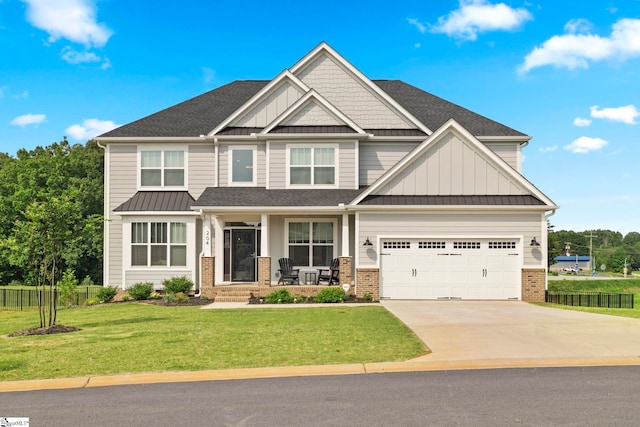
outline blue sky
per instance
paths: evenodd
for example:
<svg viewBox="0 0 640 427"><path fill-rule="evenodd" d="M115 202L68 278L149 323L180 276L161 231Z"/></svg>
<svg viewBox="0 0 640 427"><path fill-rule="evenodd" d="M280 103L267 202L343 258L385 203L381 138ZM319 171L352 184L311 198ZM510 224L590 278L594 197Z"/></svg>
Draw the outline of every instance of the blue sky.
<svg viewBox="0 0 640 427"><path fill-rule="evenodd" d="M18 149L46 146L67 136L70 141L84 143L89 138L152 113L236 79L270 79L293 64L321 41L325 41L372 79L400 79L533 136L524 153L523 174L562 207L550 220L559 229L584 230L606 228L624 233L640 229L640 0L608 1L495 1L491 0L370 2L338 2L190 1L177 2L98 0L0 0L0 151L14 155Z"/></svg>

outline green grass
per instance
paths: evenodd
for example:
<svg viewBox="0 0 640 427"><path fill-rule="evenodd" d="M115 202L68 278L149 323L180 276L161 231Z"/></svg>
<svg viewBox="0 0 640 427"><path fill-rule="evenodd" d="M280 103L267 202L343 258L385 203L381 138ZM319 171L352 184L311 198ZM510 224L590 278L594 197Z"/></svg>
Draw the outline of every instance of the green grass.
<svg viewBox="0 0 640 427"><path fill-rule="evenodd" d="M562 305L543 303L537 303L540 305L550 306L558 308L601 314L635 318L640 318L640 279L634 279L596 280L549 280L548 285L548 291L571 292L593 292L634 294L634 309L619 309L566 306Z"/></svg>
<svg viewBox="0 0 640 427"><path fill-rule="evenodd" d="M172 307L128 303L62 310L58 312L58 324L82 328L77 332L42 336L8 337L11 332L39 325L37 312L0 312L0 344L3 355L0 359L0 381L53 378L161 371L178 371L325 364L361 363L406 360L426 353L428 349L407 327L382 307L331 307L284 309L278 308L208 310L197 307Z"/></svg>

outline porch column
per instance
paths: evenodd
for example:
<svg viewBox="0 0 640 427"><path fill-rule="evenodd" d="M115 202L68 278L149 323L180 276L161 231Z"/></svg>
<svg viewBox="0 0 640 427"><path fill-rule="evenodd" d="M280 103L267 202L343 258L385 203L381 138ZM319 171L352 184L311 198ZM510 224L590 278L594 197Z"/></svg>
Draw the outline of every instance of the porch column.
<svg viewBox="0 0 640 427"><path fill-rule="evenodd" d="M213 229L213 250L215 262L215 283L219 283L223 282L223 278L224 246L224 240L223 223L217 215L212 215Z"/></svg>
<svg viewBox="0 0 640 427"><path fill-rule="evenodd" d="M265 257L269 256L269 229L268 224L269 216L266 214L261 214L261 232L260 236L261 240L260 252L260 256Z"/></svg>
<svg viewBox="0 0 640 427"><path fill-rule="evenodd" d="M203 232L202 236L203 240L202 242L203 254L204 257L212 257L212 236L213 236L211 224L211 215L204 215L203 226Z"/></svg>
<svg viewBox="0 0 640 427"><path fill-rule="evenodd" d="M341 257L348 257L349 255L349 216L346 212L342 216L342 230L341 253Z"/></svg>

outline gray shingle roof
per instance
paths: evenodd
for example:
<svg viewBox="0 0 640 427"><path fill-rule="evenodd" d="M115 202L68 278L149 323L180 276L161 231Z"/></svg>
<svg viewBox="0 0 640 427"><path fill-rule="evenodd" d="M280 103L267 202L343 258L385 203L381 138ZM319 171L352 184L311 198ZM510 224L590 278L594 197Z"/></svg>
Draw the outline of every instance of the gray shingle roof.
<svg viewBox="0 0 640 427"><path fill-rule="evenodd" d="M115 129L100 136L105 137L196 137L210 132L266 85L270 82L266 80L247 80L233 82L138 120ZM522 133L422 90L399 80L374 80L374 83L430 129L434 131L452 117L473 134L477 136L527 136ZM232 128L221 133L232 135L241 135L259 131L262 129L252 128L250 132L243 128ZM372 133L382 135L389 134L390 130L380 129Z"/></svg>
<svg viewBox="0 0 640 427"><path fill-rule="evenodd" d="M113 210L116 212L151 211L169 212L190 211L191 207L195 200L187 191L141 191Z"/></svg>
<svg viewBox="0 0 640 427"><path fill-rule="evenodd" d="M192 206L197 207L262 207L314 206L323 207L336 207L341 203L347 204L364 190L316 189L303 190L297 189L280 189L268 190L263 187L256 188L252 187L208 187Z"/></svg>
<svg viewBox="0 0 640 427"><path fill-rule="evenodd" d="M469 205L478 206L544 206L544 203L534 196L530 195L487 195L465 196L461 195L449 196L384 196L370 195L358 204L369 206L373 205L380 206L447 206Z"/></svg>

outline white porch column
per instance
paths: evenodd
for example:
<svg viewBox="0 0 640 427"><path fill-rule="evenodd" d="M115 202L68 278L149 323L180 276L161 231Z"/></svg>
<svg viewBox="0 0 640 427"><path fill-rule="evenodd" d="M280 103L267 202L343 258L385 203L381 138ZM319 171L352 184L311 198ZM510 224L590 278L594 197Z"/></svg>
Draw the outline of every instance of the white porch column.
<svg viewBox="0 0 640 427"><path fill-rule="evenodd" d="M261 214L261 237L260 256L265 257L270 256L269 251L269 229L268 224L269 216L266 214Z"/></svg>
<svg viewBox="0 0 640 427"><path fill-rule="evenodd" d="M212 216L213 224L213 233L215 264L215 283L223 283L224 263L224 240L223 223L218 216L214 215Z"/></svg>
<svg viewBox="0 0 640 427"><path fill-rule="evenodd" d="M212 257L212 238L213 236L211 224L211 215L205 214L203 221L203 232L202 237L203 241L202 242L203 256L208 257Z"/></svg>
<svg viewBox="0 0 640 427"><path fill-rule="evenodd" d="M341 252L341 256L345 257L350 255L349 254L349 216L346 212L342 216L342 233Z"/></svg>

